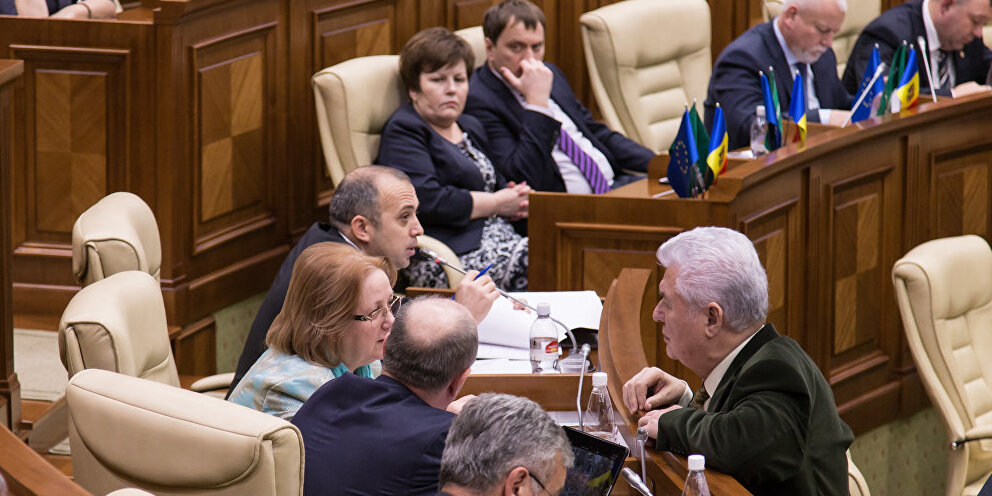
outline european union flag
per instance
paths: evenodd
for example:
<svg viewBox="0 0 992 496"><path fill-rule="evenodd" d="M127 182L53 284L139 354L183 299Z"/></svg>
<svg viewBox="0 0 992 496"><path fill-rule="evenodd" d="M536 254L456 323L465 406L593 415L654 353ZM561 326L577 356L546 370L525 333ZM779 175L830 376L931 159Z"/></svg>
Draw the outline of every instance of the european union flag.
<svg viewBox="0 0 992 496"><path fill-rule="evenodd" d="M691 180L694 176L695 166L699 159L696 143L688 110L685 110L680 127L675 139L669 149L670 159L667 172L669 183L679 196L683 198L692 196Z"/></svg>
<svg viewBox="0 0 992 496"><path fill-rule="evenodd" d="M862 102L858 107L852 109L851 123L855 123L864 120L871 116L871 109L874 98L884 90L884 82L882 77L877 78L871 88L867 87L881 62L877 43L872 51L868 64L866 68L858 91L854 100L856 103L863 93L867 93Z"/></svg>

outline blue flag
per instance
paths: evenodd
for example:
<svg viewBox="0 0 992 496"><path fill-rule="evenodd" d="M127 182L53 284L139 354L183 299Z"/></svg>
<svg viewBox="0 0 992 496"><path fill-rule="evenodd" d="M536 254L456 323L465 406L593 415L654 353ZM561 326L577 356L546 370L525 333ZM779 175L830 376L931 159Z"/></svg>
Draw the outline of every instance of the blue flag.
<svg viewBox="0 0 992 496"><path fill-rule="evenodd" d="M695 166L699 159L698 153L688 110L685 110L680 127L675 139L669 149L670 159L667 172L669 183L678 196L684 198L692 196L691 180L694 176Z"/></svg>
<svg viewBox="0 0 992 496"><path fill-rule="evenodd" d="M884 90L884 82L882 77L877 78L871 89L867 87L881 62L877 44L873 49L859 88L854 100L856 103L863 93L868 93L860 105L852 110L851 122L854 123L864 120L871 116L871 109L874 98Z"/></svg>
<svg viewBox="0 0 992 496"><path fill-rule="evenodd" d="M769 124L769 131L766 140L766 148L770 151L777 149L781 144L781 124L778 119L779 116L777 111L778 105L777 95L773 95L773 91L769 85L768 77L762 72L760 72L760 81L762 88L765 110L766 108L766 118Z"/></svg>

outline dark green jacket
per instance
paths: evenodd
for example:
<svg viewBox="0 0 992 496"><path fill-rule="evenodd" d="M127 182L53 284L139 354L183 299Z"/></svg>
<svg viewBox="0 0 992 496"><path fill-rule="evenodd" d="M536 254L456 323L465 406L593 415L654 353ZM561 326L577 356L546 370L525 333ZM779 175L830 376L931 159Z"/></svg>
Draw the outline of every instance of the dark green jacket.
<svg viewBox="0 0 992 496"><path fill-rule="evenodd" d="M771 324L765 324L733 361L711 399L707 411L683 407L660 416L657 443L657 449L685 455L705 454L707 467L732 475L753 494L803 496L848 495L846 451L853 440L851 429L839 418L831 389L817 367L796 341L778 334Z"/></svg>

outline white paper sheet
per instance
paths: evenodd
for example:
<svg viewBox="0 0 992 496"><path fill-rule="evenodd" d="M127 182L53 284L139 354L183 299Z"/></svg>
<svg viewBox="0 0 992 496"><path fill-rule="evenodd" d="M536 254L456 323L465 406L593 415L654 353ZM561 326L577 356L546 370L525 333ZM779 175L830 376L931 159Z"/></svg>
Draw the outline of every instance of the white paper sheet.
<svg viewBox="0 0 992 496"><path fill-rule="evenodd" d="M513 302L505 298L498 298L487 316L479 325L480 358L484 357L482 351L484 344L523 350L528 350L529 328L537 316L534 312L527 312L513 309ZM569 291L567 292L534 292L510 293L515 297L525 299L532 307L545 301L551 305L551 316L572 329L579 327L598 329L603 306L595 291ZM486 355L492 358L516 358L519 356L493 355ZM566 335L565 331L559 327L559 339L563 339ZM529 358L525 353L520 359ZM488 354L496 350L487 350Z"/></svg>

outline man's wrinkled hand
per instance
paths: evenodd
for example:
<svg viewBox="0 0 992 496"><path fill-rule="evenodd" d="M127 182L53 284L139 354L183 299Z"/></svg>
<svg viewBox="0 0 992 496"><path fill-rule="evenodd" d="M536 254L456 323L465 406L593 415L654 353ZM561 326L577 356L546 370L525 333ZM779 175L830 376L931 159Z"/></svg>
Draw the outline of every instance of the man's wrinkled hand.
<svg viewBox="0 0 992 496"><path fill-rule="evenodd" d="M644 411L649 412L658 407L677 403L685 392L687 386L685 382L671 375L656 367L649 367L641 370L623 386L623 402L630 412Z"/></svg>
<svg viewBox="0 0 992 496"><path fill-rule="evenodd" d="M650 439L657 440L658 428L658 421L661 416L666 413L673 410L683 408L677 405L674 405L666 408L649 411L638 420L638 428L644 428Z"/></svg>
<svg viewBox="0 0 992 496"><path fill-rule="evenodd" d="M500 73L509 84L523 95L527 103L542 107L548 107L554 76L550 69L541 61L529 58L521 61L520 66L521 72L519 77L505 67L500 67Z"/></svg>

